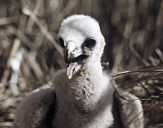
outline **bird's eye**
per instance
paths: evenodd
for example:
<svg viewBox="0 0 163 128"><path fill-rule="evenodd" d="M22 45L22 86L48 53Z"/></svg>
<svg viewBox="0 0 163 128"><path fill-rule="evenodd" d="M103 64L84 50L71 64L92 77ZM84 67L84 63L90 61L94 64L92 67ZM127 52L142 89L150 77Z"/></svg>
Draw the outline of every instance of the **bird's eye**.
<svg viewBox="0 0 163 128"><path fill-rule="evenodd" d="M94 47L95 47L96 43L96 41L94 39L88 38L84 41L83 46L88 48L91 49Z"/></svg>
<svg viewBox="0 0 163 128"><path fill-rule="evenodd" d="M59 41L59 43L61 47L66 47L64 45L64 41L60 36Z"/></svg>

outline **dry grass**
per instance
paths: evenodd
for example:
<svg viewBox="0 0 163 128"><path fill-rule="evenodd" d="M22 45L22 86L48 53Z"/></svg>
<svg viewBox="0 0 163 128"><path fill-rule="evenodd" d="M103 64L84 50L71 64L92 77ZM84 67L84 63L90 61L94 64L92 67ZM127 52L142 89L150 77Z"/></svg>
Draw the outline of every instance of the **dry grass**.
<svg viewBox="0 0 163 128"><path fill-rule="evenodd" d="M103 60L103 64L107 70L109 69L113 69L112 74L118 86L136 95L142 99L146 118L145 122L147 128L159 128L163 127L163 52L162 54L163 46L162 42L163 28L163 1L161 0L156 1L140 0L133 1L127 0L122 1L112 0L89 0L86 2L83 0L78 1L74 0L65 1L67 0L18 0L6 0L4 1L0 0L0 128L7 128L12 127L12 122L14 119L15 110L21 100L29 94L32 90L44 85L48 84L55 72L63 67L62 59L61 57L62 51L60 47L57 43L57 30L61 21L65 16L76 13L82 13L91 15L96 18L97 18L101 25L102 31L106 39L107 43ZM108 68L108 59L110 64Z"/></svg>

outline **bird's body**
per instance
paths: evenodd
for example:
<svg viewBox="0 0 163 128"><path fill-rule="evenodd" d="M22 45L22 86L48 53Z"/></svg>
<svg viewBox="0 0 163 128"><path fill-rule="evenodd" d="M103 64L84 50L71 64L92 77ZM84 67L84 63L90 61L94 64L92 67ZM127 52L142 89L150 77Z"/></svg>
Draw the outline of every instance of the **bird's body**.
<svg viewBox="0 0 163 128"><path fill-rule="evenodd" d="M56 117L54 120L54 125L58 128L65 128L63 127L72 128L106 128L112 124L113 122L113 117L111 112L112 106L112 99L113 91L112 86L108 86L109 84L109 79L98 72L96 72L96 74L91 77L89 77L93 75L88 75L89 73L84 74L84 73L77 78L69 80L66 76L64 72L63 72L57 77L65 76L60 79L56 79L55 83L58 83L55 85L60 85L55 87L57 97L58 99L58 109L56 113ZM89 72L92 73L94 72Z"/></svg>
<svg viewBox="0 0 163 128"><path fill-rule="evenodd" d="M129 98L132 102L123 101L119 100L119 101L122 106L117 107L119 111L118 118L114 117L112 111L115 110L113 105L114 101L114 91L110 76L103 73L101 63L101 58L103 51L105 43L104 37L101 33L100 28L97 21L89 16L79 15L75 15L67 18L62 22L59 32L60 41L65 53L65 62L67 65L67 70L63 70L58 72L55 76L53 81L55 88L53 91L54 93L50 94L46 97L47 93L39 92L46 96L39 101L34 94L30 96L32 101L24 102L22 106L18 108L17 117L18 117L20 113L26 109L33 111L34 107L25 108L26 104L32 104L35 102L32 100L38 100L39 104L45 101L41 107L37 105L38 109L44 111L39 113L42 119L41 121L45 122L48 116L51 106L53 106L53 113L50 119L51 121L49 126L53 128L109 128L113 127L113 122L121 122L114 120L123 118L121 126L114 128L123 128L123 126L127 128L137 128L138 125L139 128L143 128L143 117L141 104L139 100L134 96L130 94L121 92L120 90L120 94L125 94L123 95ZM35 124L35 120L27 121L32 125L27 127L25 123L29 116L24 113L24 117L22 116L19 123L19 118L16 118L15 123L15 128L42 128L40 124L34 126L31 124ZM139 113L132 123L131 120L134 117L133 114L137 114ZM46 99L50 99L51 96L53 101L47 103ZM37 114L33 114L33 117L37 118ZM138 100L135 102L134 100ZM44 128L46 127L42 125Z"/></svg>

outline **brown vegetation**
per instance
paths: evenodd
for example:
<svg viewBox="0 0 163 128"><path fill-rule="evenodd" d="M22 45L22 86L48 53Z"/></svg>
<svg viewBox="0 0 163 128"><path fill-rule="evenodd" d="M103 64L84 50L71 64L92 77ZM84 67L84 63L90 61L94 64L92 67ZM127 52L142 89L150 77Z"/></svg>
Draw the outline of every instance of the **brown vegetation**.
<svg viewBox="0 0 163 128"><path fill-rule="evenodd" d="M6 0L4 1L0 0L0 128L8 128L12 126L12 122L14 118L15 109L18 105L19 102L33 90L43 85L50 85L51 78L56 71L64 67L61 56L62 52L60 47L57 43L57 30L62 19L71 14L88 14L95 18L100 22L101 28L107 43L103 59L103 63L106 70L112 69L112 75L117 83L117 85L138 96L142 99L145 115L145 123L147 128L159 128L163 127L163 45L163 1L161 0L110 0L62 0Z"/></svg>

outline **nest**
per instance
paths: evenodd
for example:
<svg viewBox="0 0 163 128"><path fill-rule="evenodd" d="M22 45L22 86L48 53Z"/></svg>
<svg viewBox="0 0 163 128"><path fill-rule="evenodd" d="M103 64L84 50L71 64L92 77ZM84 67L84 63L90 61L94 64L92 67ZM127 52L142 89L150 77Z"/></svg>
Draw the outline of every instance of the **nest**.
<svg viewBox="0 0 163 128"><path fill-rule="evenodd" d="M34 0L11 0L13 1L8 0L4 1L0 1L0 127L5 128L10 128L15 117L15 110L24 97L28 96L32 90L36 89L42 86L51 86L50 82L54 74L60 69L64 67L62 60L62 50L57 43L57 30L61 21L65 16L76 13L80 13L89 14L97 18L100 22L102 30L106 39L107 44L102 62L105 70L109 70L112 69L112 76L115 81L117 86L137 96L142 100L145 116L145 123L147 128L158 128L163 127L163 56L163 46L161 43L163 34L162 29L163 25L162 21L163 7L162 9L163 1L143 1L131 2L130 0L120 1L109 0L110 4L105 0L89 0L87 3L83 0L78 1L74 0L67 1L51 0L47 1L41 0L38 1ZM112 44L110 46L110 39Z"/></svg>

